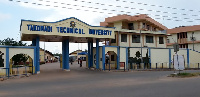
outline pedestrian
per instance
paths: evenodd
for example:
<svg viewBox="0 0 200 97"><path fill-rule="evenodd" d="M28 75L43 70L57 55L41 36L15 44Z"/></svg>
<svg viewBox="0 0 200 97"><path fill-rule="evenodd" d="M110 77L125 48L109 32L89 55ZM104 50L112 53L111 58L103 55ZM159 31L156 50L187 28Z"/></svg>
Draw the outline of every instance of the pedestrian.
<svg viewBox="0 0 200 97"><path fill-rule="evenodd" d="M80 67L82 67L82 58L80 58Z"/></svg>

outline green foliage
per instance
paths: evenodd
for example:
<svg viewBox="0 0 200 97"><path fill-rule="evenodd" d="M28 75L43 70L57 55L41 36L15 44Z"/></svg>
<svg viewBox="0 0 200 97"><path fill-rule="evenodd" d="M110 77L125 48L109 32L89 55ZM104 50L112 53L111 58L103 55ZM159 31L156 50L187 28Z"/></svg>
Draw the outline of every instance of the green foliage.
<svg viewBox="0 0 200 97"><path fill-rule="evenodd" d="M22 42L22 41L17 42L16 40L15 42L13 38L6 38L8 39L0 40L0 45L4 45L15 46L27 46L27 44Z"/></svg>
<svg viewBox="0 0 200 97"><path fill-rule="evenodd" d="M139 51L137 51L136 54L135 54L138 59L141 55Z"/></svg>
<svg viewBox="0 0 200 97"><path fill-rule="evenodd" d="M19 42L16 41L12 38L7 37L9 38L2 40L0 40L0 45L16 46L27 46L27 44L22 42L23 41L17 41ZM24 63L27 61L28 57L24 54L16 54L18 55L14 55L12 59L14 61L14 65L18 65L20 62L24 62Z"/></svg>
<svg viewBox="0 0 200 97"><path fill-rule="evenodd" d="M24 54L16 54L18 55L14 55L12 58L13 62L14 60L14 65L22 65L20 64L21 62L25 63L28 59L28 57Z"/></svg>
<svg viewBox="0 0 200 97"><path fill-rule="evenodd" d="M56 53L52 55L56 56L60 56L62 54L58 53Z"/></svg>
<svg viewBox="0 0 200 97"><path fill-rule="evenodd" d="M199 76L200 74L200 73L180 73L176 74L172 74L167 77L181 77L179 78L192 77Z"/></svg>
<svg viewBox="0 0 200 97"><path fill-rule="evenodd" d="M0 51L0 67L4 67L4 62L3 55L5 54Z"/></svg>

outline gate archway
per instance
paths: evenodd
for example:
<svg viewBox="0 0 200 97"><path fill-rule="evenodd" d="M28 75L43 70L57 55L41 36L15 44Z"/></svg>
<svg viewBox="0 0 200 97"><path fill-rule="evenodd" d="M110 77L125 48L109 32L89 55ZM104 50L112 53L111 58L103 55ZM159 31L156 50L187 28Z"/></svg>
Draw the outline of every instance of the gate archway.
<svg viewBox="0 0 200 97"><path fill-rule="evenodd" d="M38 73L40 72L39 61L40 56L39 55L39 41L52 42L62 42L62 68L67 71L70 71L69 62L69 44L70 42L75 43L88 43L88 59L87 65L89 68L92 67L93 63L93 43L96 43L96 54L99 55L99 43L100 41L104 41L106 39L114 39L115 37L114 28L108 27L96 26L92 26L76 18L72 17L66 19L55 22L43 22L39 21L23 20L21 22L21 40L24 41L32 41L32 45L37 47L36 48L36 72ZM97 63L97 69L99 66L98 65Z"/></svg>

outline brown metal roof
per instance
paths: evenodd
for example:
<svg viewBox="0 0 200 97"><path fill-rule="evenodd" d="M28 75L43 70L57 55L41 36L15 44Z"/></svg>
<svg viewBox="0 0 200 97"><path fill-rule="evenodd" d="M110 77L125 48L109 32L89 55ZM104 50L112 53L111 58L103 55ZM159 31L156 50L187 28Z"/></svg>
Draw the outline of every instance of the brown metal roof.
<svg viewBox="0 0 200 97"><path fill-rule="evenodd" d="M196 31L200 30L200 25L195 25L193 26L184 26L176 28L170 29L167 30L167 34L171 34L183 32Z"/></svg>

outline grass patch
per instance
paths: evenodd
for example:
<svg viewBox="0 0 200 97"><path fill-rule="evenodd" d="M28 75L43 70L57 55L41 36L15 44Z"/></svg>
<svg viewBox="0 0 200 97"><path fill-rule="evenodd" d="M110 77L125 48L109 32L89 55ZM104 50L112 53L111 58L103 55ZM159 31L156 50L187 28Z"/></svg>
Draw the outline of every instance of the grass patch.
<svg viewBox="0 0 200 97"><path fill-rule="evenodd" d="M167 77L178 77L182 78L191 77L195 77L200 75L200 73L178 73L176 74L171 74Z"/></svg>

